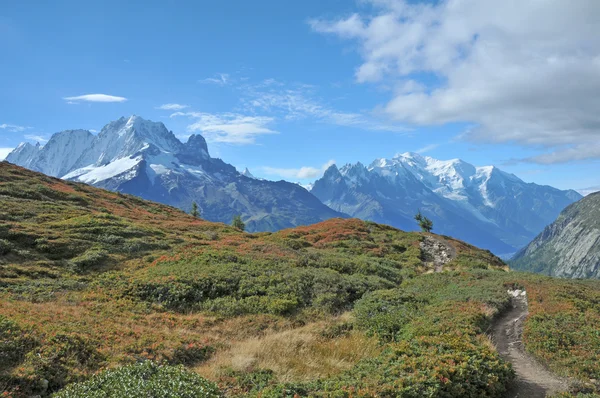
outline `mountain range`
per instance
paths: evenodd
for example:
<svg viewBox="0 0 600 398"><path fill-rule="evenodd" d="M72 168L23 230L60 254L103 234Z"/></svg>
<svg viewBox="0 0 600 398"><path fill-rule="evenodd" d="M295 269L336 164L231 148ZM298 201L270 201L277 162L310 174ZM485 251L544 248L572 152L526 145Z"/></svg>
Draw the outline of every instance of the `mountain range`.
<svg viewBox="0 0 600 398"><path fill-rule="evenodd" d="M553 276L575 278L600 278L600 192L596 192L567 207L552 224L548 226L528 245L516 254L511 261L511 266L516 269L546 274Z"/></svg>
<svg viewBox="0 0 600 398"><path fill-rule="evenodd" d="M419 210L434 222L434 231L440 234L450 235L507 257L528 243L547 225L552 222L565 207L581 198L580 194L572 190L562 191L555 188L526 182L493 166L476 167L460 159L443 161L413 153L404 153L389 159L377 159L368 166L359 163L346 165L338 169L336 165L331 166L313 186L311 192L324 203L333 209L351 216L391 225L400 229L411 230L415 228L414 216Z"/></svg>
<svg viewBox="0 0 600 398"><path fill-rule="evenodd" d="M377 159L368 166L358 163L345 165L339 169L333 164L315 184L306 186L310 192L298 184L282 181L275 182L257 178L246 168L241 174L231 165L210 156L205 139L200 135L193 135L183 144L163 123L149 121L137 116L121 118L108 124L96 135L86 130L68 130L54 134L44 146L22 143L6 157L7 161L48 175L134 195L188 210L194 200L198 204L202 217L208 220L229 223L235 214L241 214L249 231L273 231L294 226L305 225L336 217L356 217L390 225L406 230L414 230L416 226L413 216L419 210L434 221L434 232L454 236L508 258L527 244L567 206L581 198L580 194L525 182L493 166L477 167L458 159L443 161L411 153L398 155L391 159Z"/></svg>
<svg viewBox="0 0 600 398"><path fill-rule="evenodd" d="M131 194L147 199L189 210L193 201L197 202L204 219L229 223L235 214L241 214L248 231L273 231L294 226L310 224L335 217L346 217L321 203L317 198L298 185L283 181L274 182L256 179L248 172L240 173L231 165L210 156L205 139L199 135L191 135L184 144L162 123L149 121L137 116L121 118L106 125L97 135L85 130L68 130L54 134L44 146L23 143L7 156L6 161L55 177L86 183L99 187Z"/></svg>

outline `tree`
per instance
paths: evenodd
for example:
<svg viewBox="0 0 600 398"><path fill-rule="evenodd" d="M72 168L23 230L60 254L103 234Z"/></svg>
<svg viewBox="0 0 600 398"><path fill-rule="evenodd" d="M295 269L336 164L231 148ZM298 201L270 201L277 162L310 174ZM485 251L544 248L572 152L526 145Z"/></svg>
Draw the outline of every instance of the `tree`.
<svg viewBox="0 0 600 398"><path fill-rule="evenodd" d="M242 215L235 215L233 218L232 222L232 226L242 231L246 230L245 229L245 223L242 221L241 216Z"/></svg>
<svg viewBox="0 0 600 398"><path fill-rule="evenodd" d="M420 227L423 232L431 232L431 231L433 227L433 223L430 219L423 215L420 211L420 209L416 215L415 215L414 219L416 220Z"/></svg>
<svg viewBox="0 0 600 398"><path fill-rule="evenodd" d="M194 200L194 202L192 202L192 208L190 214L194 217L198 218L200 215L199 209L197 204Z"/></svg>

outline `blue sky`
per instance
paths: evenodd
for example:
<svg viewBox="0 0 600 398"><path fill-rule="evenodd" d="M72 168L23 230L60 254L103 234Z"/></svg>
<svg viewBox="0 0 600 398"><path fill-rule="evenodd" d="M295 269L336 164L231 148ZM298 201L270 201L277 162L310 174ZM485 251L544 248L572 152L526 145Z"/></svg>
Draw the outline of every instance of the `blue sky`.
<svg viewBox="0 0 600 398"><path fill-rule="evenodd" d="M313 181L329 163L366 162L412 150L441 159L460 158L477 165L493 164L528 181L573 189L600 186L600 84L599 1L581 0L576 8L564 1L547 1L542 8L536 2L471 0L425 3L396 0L220 1L117 1L87 2L58 0L53 2L5 0L0 11L0 155L25 140L43 142L59 130L82 128L99 131L109 121L132 114L163 123L183 140L194 132L207 137L211 154L260 177L305 182Z"/></svg>

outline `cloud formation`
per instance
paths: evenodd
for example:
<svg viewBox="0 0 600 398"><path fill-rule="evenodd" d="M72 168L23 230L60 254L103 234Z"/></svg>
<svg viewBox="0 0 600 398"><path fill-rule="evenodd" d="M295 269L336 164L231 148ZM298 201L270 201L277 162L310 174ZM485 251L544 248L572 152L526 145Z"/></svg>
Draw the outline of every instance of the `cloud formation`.
<svg viewBox="0 0 600 398"><path fill-rule="evenodd" d="M402 132L408 130L396 123L386 123L364 114L352 112L343 112L326 105L317 97L315 87L305 84L288 84L272 79L267 79L261 83L241 86L243 96L242 100L244 107L250 111L266 111L280 114L285 120L298 120L306 118L315 118L320 122L334 125L359 128L367 130Z"/></svg>
<svg viewBox="0 0 600 398"><path fill-rule="evenodd" d="M189 107L188 105L185 105L173 103L166 103L168 104L163 104L157 107L156 108L156 109L165 110L180 110L185 109Z"/></svg>
<svg viewBox="0 0 600 398"><path fill-rule="evenodd" d="M0 148L0 161L4 160L8 155L14 148Z"/></svg>
<svg viewBox="0 0 600 398"><path fill-rule="evenodd" d="M593 0L570 2L551 0L541 2L513 0L499 2L494 0L447 0L434 4L414 3L402 0L362 0L372 6L363 13L332 20L311 20L312 30L355 42L363 61L356 71L356 81L391 84L396 87L393 97L384 107L385 112L396 121L413 125L438 125L457 122L473 123L473 127L463 135L464 139L483 142L513 142L521 145L551 148L551 153L528 160L543 163L555 163L600 157L600 151L596 148L581 155L579 151L600 140L600 56L599 25L600 2Z"/></svg>
<svg viewBox="0 0 600 398"><path fill-rule="evenodd" d="M127 98L123 97L103 94L87 94L78 96L66 97L62 98L69 103L88 102L101 102L99 103L122 102L127 101Z"/></svg>
<svg viewBox="0 0 600 398"><path fill-rule="evenodd" d="M4 124L0 124L0 129L2 129L11 132L21 132L31 128L30 127L15 125L3 123Z"/></svg>
<svg viewBox="0 0 600 398"><path fill-rule="evenodd" d="M42 143L48 142L48 139L45 137L40 135L32 134L28 134L24 135L24 138L34 141Z"/></svg>
<svg viewBox="0 0 600 398"><path fill-rule="evenodd" d="M331 165L335 164L335 160L330 160L319 168L312 167L308 166L304 166L299 168L277 168L265 166L261 168L264 173L270 175L276 175L284 178L291 179L312 179L320 177Z"/></svg>
<svg viewBox="0 0 600 398"><path fill-rule="evenodd" d="M226 113L214 114L199 112L174 112L170 117L184 116L193 119L193 123L187 127L188 132L195 133L201 133L207 141L243 145L250 144L254 144L257 136L267 134L277 134L277 132L268 127L275 120L271 117L261 116L250 116L233 113Z"/></svg>
<svg viewBox="0 0 600 398"><path fill-rule="evenodd" d="M430 144L416 150L415 152L419 154L421 154L429 152L439 147L440 145L441 144L437 144L433 143L435 144Z"/></svg>
<svg viewBox="0 0 600 398"><path fill-rule="evenodd" d="M214 84L218 85L223 86L227 85L231 83L231 79L229 74L224 73L220 73L218 74L217 74L213 77L202 79L198 81L199 83L208 84Z"/></svg>

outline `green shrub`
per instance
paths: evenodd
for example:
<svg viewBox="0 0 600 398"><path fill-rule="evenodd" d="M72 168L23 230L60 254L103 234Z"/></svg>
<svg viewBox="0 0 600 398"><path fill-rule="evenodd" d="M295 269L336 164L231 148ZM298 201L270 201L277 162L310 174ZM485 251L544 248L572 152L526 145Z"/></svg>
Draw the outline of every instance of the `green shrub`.
<svg viewBox="0 0 600 398"><path fill-rule="evenodd" d="M157 364L152 362L146 362L106 371L94 376L89 380L71 385L51 397L56 398L217 398L222 396L215 384L204 379L196 374L187 371L182 367L177 367Z"/></svg>
<svg viewBox="0 0 600 398"><path fill-rule="evenodd" d="M13 245L8 241L4 239L0 239L0 255L5 255L9 253L13 247Z"/></svg>
<svg viewBox="0 0 600 398"><path fill-rule="evenodd" d="M9 319L0 315L0 373L11 368L21 362L24 358L26 353L33 349L37 343L36 339L30 331L22 328L16 323Z"/></svg>
<svg viewBox="0 0 600 398"><path fill-rule="evenodd" d="M81 336L73 334L57 334L46 341L37 349L27 354L26 362L34 371L35 376L48 381L48 387L49 391L56 391L69 383L81 380L90 372L97 370L104 363L104 356L98 352L96 344Z"/></svg>
<svg viewBox="0 0 600 398"><path fill-rule="evenodd" d="M257 392L264 389L275 381L275 376L272 370L268 369L258 369L248 372L240 371L236 371L229 369L224 371L222 376L227 379L228 379L231 384L247 392Z"/></svg>
<svg viewBox="0 0 600 398"><path fill-rule="evenodd" d="M376 291L368 294L356 303L354 310L356 321L356 325L360 328L365 330L371 335L376 335L384 341L390 341L395 340L406 324L419 315L421 308L427 303L422 299L416 298L414 294L408 294L399 289Z"/></svg>
<svg viewBox="0 0 600 398"><path fill-rule="evenodd" d="M195 343L189 343L191 344L186 344L174 350L173 354L169 362L173 365L181 365L192 366L205 361L209 359L215 351L215 348L211 346L194 344Z"/></svg>
<svg viewBox="0 0 600 398"><path fill-rule="evenodd" d="M108 258L108 254L106 251L97 249L90 249L81 255L69 261L72 270L76 272L84 272L92 268L97 267L104 264L104 263Z"/></svg>

